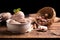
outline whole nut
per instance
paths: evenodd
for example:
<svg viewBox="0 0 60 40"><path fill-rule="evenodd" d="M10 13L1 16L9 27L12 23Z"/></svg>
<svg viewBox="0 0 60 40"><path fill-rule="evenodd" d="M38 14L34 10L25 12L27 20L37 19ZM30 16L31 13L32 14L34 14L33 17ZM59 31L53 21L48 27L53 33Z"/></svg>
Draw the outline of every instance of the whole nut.
<svg viewBox="0 0 60 40"><path fill-rule="evenodd" d="M49 29L45 26L40 26L42 25L38 26L39 29L43 31L47 31Z"/></svg>

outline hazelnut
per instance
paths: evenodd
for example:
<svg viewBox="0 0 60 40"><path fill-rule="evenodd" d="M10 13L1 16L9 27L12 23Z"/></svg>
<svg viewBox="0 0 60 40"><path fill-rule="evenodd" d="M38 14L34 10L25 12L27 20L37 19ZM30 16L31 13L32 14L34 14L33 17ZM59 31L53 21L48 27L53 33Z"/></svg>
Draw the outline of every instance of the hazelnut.
<svg viewBox="0 0 60 40"><path fill-rule="evenodd" d="M47 31L49 29L45 26L40 26L42 25L38 26L38 28L42 31Z"/></svg>

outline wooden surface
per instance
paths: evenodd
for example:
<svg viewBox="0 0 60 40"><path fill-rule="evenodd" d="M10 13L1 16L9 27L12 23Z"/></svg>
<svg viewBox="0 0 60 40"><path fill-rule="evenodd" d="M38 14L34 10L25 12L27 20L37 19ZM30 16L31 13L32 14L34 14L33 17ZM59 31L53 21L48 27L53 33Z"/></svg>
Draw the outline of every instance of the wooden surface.
<svg viewBox="0 0 60 40"><path fill-rule="evenodd" d="M12 33L12 32L9 32L7 31L7 27L2 26L0 27L0 38L60 38L60 36L56 36L56 35L54 35L49 31L54 29L51 29L46 32L38 32L39 31L33 30L30 32L29 33L25 33L25 34L17 34L17 33ZM52 25L56 26L58 23ZM59 27L60 27L60 23L59 23ZM57 27L58 28L58 27ZM55 30L55 29L54 30Z"/></svg>

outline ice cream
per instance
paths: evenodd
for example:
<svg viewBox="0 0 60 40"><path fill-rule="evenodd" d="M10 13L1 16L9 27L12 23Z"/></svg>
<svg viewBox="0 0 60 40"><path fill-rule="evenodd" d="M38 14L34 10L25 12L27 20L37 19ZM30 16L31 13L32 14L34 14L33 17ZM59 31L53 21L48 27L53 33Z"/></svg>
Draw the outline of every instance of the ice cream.
<svg viewBox="0 0 60 40"><path fill-rule="evenodd" d="M12 19L9 19L9 23L12 24L22 24Z"/></svg>
<svg viewBox="0 0 60 40"><path fill-rule="evenodd" d="M11 19L15 20L16 21L21 22L23 22L21 23L26 22L24 13L21 11L18 12L11 17Z"/></svg>
<svg viewBox="0 0 60 40"><path fill-rule="evenodd" d="M0 22L1 22L5 20L12 18L10 17L12 16L10 12L4 12L0 14Z"/></svg>
<svg viewBox="0 0 60 40"><path fill-rule="evenodd" d="M12 15L11 19L12 19L18 22L23 23L26 22L25 16L24 13L21 11L20 10L16 9L14 12L16 13ZM16 11L16 12L15 11Z"/></svg>
<svg viewBox="0 0 60 40"><path fill-rule="evenodd" d="M14 32L18 33L16 32L21 33L29 32L34 28L32 28L30 20L27 18L25 18L25 16L23 12L21 11L17 11L16 13L15 11L15 15L14 13L11 18L7 20L7 25L8 31Z"/></svg>

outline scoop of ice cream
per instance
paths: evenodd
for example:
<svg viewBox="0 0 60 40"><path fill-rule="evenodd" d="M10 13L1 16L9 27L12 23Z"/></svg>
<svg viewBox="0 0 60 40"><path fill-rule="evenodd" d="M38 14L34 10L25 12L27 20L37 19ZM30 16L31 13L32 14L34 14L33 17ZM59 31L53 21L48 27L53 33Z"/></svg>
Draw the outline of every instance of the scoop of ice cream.
<svg viewBox="0 0 60 40"><path fill-rule="evenodd" d="M0 23L2 20L2 14L0 14Z"/></svg>
<svg viewBox="0 0 60 40"><path fill-rule="evenodd" d="M26 21L26 19L25 18L21 19L23 18L13 17L15 18L11 18L14 20L21 23L25 23Z"/></svg>
<svg viewBox="0 0 60 40"><path fill-rule="evenodd" d="M10 14L12 13L6 12L2 13L0 15L0 22L4 21L5 20L10 19L12 15Z"/></svg>
<svg viewBox="0 0 60 40"><path fill-rule="evenodd" d="M21 11L19 11L13 15L17 16L16 17L20 18L24 18L25 16L23 12Z"/></svg>
<svg viewBox="0 0 60 40"><path fill-rule="evenodd" d="M22 24L12 19L8 19L7 22L8 20L10 24Z"/></svg>
<svg viewBox="0 0 60 40"><path fill-rule="evenodd" d="M16 20L21 23L26 23L28 21L25 19L26 18L22 19Z"/></svg>
<svg viewBox="0 0 60 40"><path fill-rule="evenodd" d="M12 14L11 16L11 13L7 12L5 13L2 14L2 15L4 19L7 19L11 18Z"/></svg>
<svg viewBox="0 0 60 40"><path fill-rule="evenodd" d="M18 15L22 18L26 17L25 16L23 12L22 11L18 11L17 14Z"/></svg>
<svg viewBox="0 0 60 40"><path fill-rule="evenodd" d="M24 13L22 11L18 11L18 12L14 14L11 18L12 19L18 22L22 23L26 22Z"/></svg>

